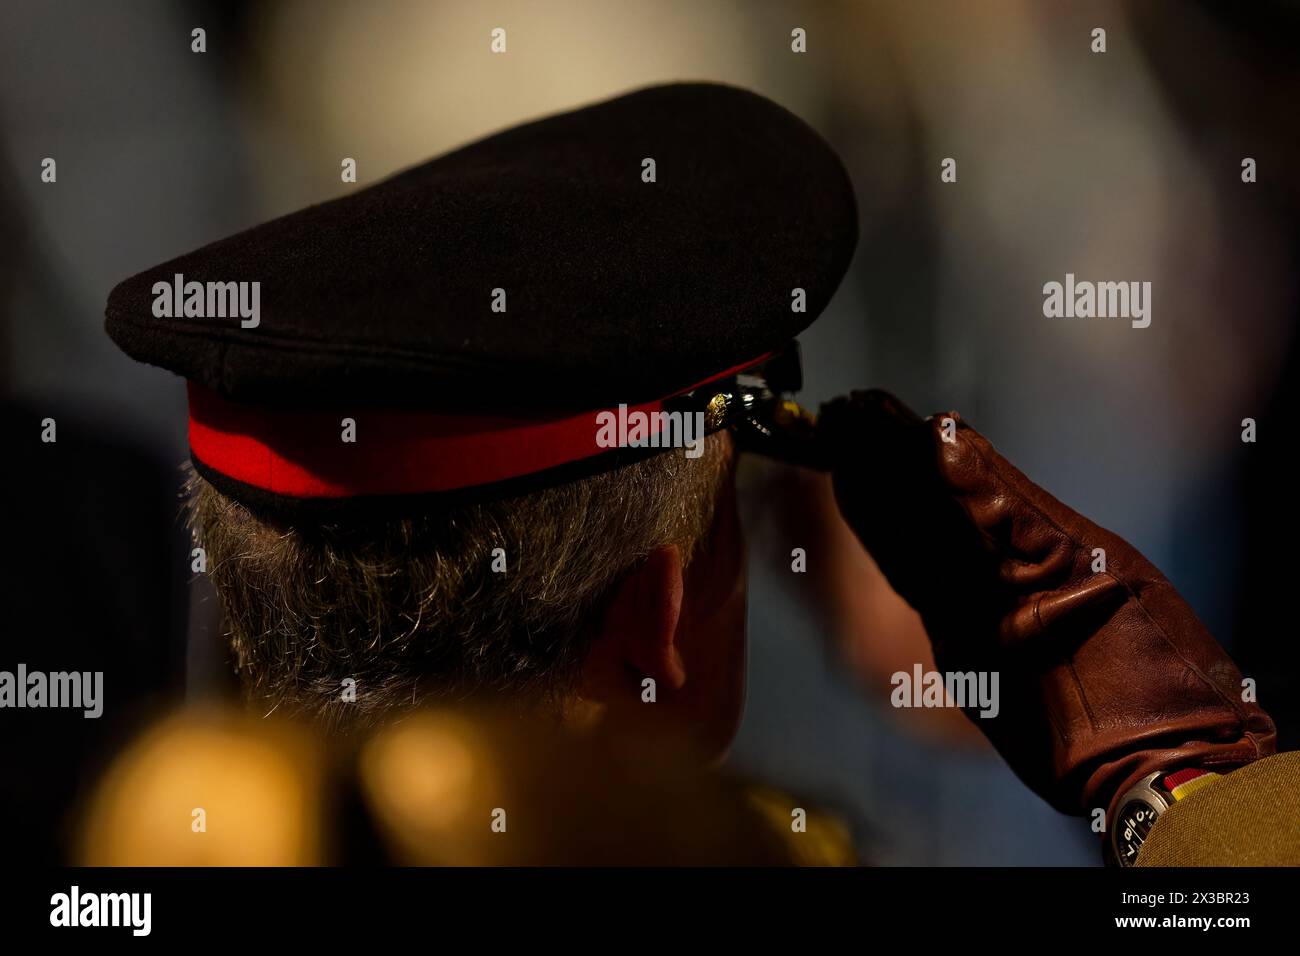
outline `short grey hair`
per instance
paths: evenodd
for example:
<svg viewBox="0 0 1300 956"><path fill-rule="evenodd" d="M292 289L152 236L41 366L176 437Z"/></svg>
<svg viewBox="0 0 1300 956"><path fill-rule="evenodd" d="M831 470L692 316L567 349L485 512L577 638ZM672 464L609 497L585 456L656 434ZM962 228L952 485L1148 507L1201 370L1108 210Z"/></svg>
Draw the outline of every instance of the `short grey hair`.
<svg viewBox="0 0 1300 956"><path fill-rule="evenodd" d="M431 509L414 516L361 522L282 520L254 512L191 471L186 492L188 524L205 551L239 673L250 702L261 710L307 716L338 732L372 728L419 704L492 695L558 713L573 691L608 596L628 571L655 549L676 544L688 563L706 537L722 483L731 474L731 441L724 433L708 437L703 455L689 459L677 448L626 466L508 500ZM503 549L506 572L493 572L494 549ZM355 679L355 703L343 699L346 678Z"/></svg>

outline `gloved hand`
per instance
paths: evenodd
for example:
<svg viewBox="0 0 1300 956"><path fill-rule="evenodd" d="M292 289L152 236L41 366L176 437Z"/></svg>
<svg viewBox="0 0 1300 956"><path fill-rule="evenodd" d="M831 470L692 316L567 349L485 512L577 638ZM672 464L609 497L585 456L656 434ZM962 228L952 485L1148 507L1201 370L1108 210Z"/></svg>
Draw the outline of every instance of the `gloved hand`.
<svg viewBox="0 0 1300 956"><path fill-rule="evenodd" d="M1257 704L1243 702L1241 673L1168 581L1136 549L1054 499L996 453L986 439L951 412L922 420L888 393L869 390L823 406L816 434L834 463L834 489L841 512L897 592L921 614L941 672L999 671L1000 709L995 717L982 718L969 706L969 715L1025 783L1060 811L1083 815L1100 806L1110 814L1119 795L1148 772L1182 768L1229 769L1275 751L1274 723Z"/></svg>

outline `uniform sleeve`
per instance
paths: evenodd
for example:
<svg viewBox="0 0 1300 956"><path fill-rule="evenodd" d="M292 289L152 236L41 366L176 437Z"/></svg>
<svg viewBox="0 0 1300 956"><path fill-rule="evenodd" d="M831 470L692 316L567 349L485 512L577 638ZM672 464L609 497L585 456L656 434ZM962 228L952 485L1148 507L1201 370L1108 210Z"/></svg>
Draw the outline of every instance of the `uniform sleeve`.
<svg viewBox="0 0 1300 956"><path fill-rule="evenodd" d="M1300 752L1287 752L1264 758L1238 769L1171 806L1160 818L1137 857L1136 866L1300 866Z"/></svg>

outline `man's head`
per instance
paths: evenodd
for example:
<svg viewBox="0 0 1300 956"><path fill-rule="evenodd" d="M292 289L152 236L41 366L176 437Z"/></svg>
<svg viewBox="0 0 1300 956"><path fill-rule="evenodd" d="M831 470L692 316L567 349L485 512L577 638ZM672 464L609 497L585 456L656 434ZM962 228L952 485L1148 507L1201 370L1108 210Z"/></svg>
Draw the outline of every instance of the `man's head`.
<svg viewBox="0 0 1300 956"><path fill-rule="evenodd" d="M744 568L742 540L735 515L731 439L721 433L707 439L704 455L694 459L672 449L628 466L508 500L425 510L408 518L359 521L285 521L248 509L194 474L189 491L191 525L205 549L241 677L252 702L264 711L303 713L344 731L388 722L416 704L491 696L516 706L584 722L609 716L644 716L652 679L655 713L682 721L712 753L722 752L734 732L744 689Z"/></svg>
<svg viewBox="0 0 1300 956"><path fill-rule="evenodd" d="M634 416L689 414L705 421L693 434L730 426L749 406L727 400L742 376L777 359L826 306L849 266L858 235L857 206L846 168L829 144L801 119L758 94L717 83L678 83L650 87L501 131L383 179L208 244L126 278L108 295L105 330L125 353L187 380L193 514L226 614L239 669L262 708L313 713L338 726L380 721L410 703L493 694L578 721L613 715L663 723L676 714L715 752L735 731L743 666L743 559L730 491L730 439L719 434L697 460L676 451L512 500L430 509L381 523L371 508L418 498L467 501L490 490L561 479L660 435ZM647 177L649 151L659 172Z"/></svg>

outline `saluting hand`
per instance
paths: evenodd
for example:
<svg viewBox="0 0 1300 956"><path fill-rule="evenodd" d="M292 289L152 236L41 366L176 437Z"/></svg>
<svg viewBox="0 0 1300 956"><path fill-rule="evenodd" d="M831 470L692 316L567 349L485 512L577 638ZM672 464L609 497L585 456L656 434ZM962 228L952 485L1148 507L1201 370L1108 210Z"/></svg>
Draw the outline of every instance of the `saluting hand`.
<svg viewBox="0 0 1300 956"><path fill-rule="evenodd" d="M952 412L922 419L887 392L856 392L823 407L816 431L834 460L834 489L841 512L897 592L921 614L941 671L998 671L1002 700L994 718L966 709L1021 779L1063 813L1084 814L1111 803L1148 772L1184 767L1230 768L1274 752L1275 724L1256 703L1244 701L1241 673L1165 577L1132 546L1063 505L999 456L987 440Z"/></svg>

